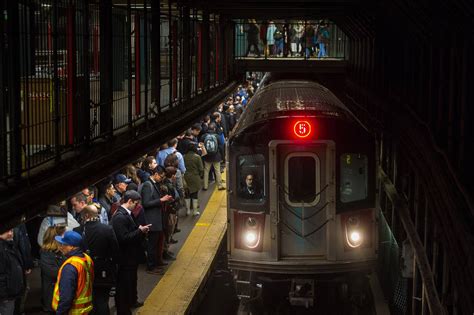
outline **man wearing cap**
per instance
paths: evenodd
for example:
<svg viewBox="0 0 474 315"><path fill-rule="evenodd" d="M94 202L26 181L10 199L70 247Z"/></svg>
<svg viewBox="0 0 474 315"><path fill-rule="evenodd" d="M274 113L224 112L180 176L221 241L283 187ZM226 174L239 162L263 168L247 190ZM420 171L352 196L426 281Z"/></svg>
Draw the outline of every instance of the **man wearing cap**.
<svg viewBox="0 0 474 315"><path fill-rule="evenodd" d="M137 270L142 249L142 243L146 234L150 231L151 224L138 226L132 217L132 212L140 202L141 198L139 193L133 190L129 190L124 193L122 205L117 210L112 219L112 225L118 241L120 250L119 267L115 300L118 315L127 315L131 314L131 308L144 305L137 300Z"/></svg>
<svg viewBox="0 0 474 315"><path fill-rule="evenodd" d="M127 189L128 184L131 183L132 180L123 174L117 174L114 179L114 181L113 181L116 192L115 198L116 200L120 200Z"/></svg>
<svg viewBox="0 0 474 315"><path fill-rule="evenodd" d="M62 236L55 236L55 240L59 243L59 249L67 258L60 268L54 290L53 296L52 307L56 312L56 314L87 314L91 312L93 308L92 301L92 293L94 277L93 260L81 250L82 242L82 238L79 233L72 231L68 231Z"/></svg>

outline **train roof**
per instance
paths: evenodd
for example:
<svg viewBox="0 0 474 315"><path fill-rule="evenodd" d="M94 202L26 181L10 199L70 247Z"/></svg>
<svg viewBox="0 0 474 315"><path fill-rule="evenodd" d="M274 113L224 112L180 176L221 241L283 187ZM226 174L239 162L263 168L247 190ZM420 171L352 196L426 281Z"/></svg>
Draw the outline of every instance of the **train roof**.
<svg viewBox="0 0 474 315"><path fill-rule="evenodd" d="M320 117L327 117L344 119L352 121L356 120L354 116L340 100L329 90L323 86L315 82L303 80L292 80L290 79L271 83L258 90L247 106L235 129L234 134L237 134L249 126L261 121L272 118L276 118L290 114L305 115L312 115Z"/></svg>

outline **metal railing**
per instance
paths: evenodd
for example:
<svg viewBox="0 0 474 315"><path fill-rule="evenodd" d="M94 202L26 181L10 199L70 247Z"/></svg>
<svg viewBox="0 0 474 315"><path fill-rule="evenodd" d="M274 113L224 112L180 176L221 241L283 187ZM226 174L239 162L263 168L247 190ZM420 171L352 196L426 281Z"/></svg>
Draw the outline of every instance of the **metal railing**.
<svg viewBox="0 0 474 315"><path fill-rule="evenodd" d="M112 5L110 1L93 2L78 0L45 0L26 2L7 1L1 4L6 17L0 21L0 28L3 38L0 57L7 67L0 75L1 105L0 140L0 180L7 184L9 180L32 176L30 172L47 163L57 164L69 152L75 152L80 145L91 145L94 141L116 135L156 117L168 110L179 106L179 110L186 110L180 105L203 92L227 82L230 77L232 50L222 48L228 46L233 34L232 23L220 23L218 16L168 3L164 8L146 0L138 6L126 5Z"/></svg>
<svg viewBox="0 0 474 315"><path fill-rule="evenodd" d="M264 21L248 20L244 22L238 21L235 25L235 59L278 59L276 58L313 60L322 59L330 59L343 60L347 59L348 45L348 37L334 24L326 21L304 20L280 21Z"/></svg>

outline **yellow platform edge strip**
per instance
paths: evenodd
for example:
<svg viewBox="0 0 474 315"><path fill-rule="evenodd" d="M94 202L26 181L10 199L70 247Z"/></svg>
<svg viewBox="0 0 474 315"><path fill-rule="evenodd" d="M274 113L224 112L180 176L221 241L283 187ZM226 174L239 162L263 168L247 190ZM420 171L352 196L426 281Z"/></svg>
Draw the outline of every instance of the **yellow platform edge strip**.
<svg viewBox="0 0 474 315"><path fill-rule="evenodd" d="M173 262L146 300L144 306L138 310L137 314L184 314L188 308L202 282L210 270L211 265L221 242L225 234L227 217L226 206L226 190L220 191L215 189L204 211L179 252L176 261Z"/></svg>

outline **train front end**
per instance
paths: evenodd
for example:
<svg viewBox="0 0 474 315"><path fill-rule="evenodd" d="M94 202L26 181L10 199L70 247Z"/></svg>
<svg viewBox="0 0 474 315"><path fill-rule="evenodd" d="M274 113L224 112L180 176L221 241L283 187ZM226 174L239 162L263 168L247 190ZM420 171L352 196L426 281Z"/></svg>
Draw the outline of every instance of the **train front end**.
<svg viewBox="0 0 474 315"><path fill-rule="evenodd" d="M235 275L237 294L244 299L253 299L267 288L281 287L291 303L309 306L313 305L315 288L320 282L331 282L347 285L350 278L359 277L372 271L375 265L377 249L377 213L375 209L375 142L363 127L336 111L304 110L299 109L279 111L274 115L268 114L264 120L255 115L253 121L247 118L229 141L228 154L228 265Z"/></svg>

